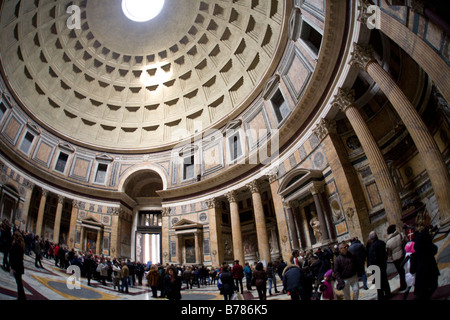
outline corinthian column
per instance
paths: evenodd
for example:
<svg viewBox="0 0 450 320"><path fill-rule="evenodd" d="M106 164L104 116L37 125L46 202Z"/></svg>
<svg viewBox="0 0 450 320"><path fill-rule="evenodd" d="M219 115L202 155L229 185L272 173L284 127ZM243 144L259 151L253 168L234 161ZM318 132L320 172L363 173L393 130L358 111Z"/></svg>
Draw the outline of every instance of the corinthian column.
<svg viewBox="0 0 450 320"><path fill-rule="evenodd" d="M258 182L255 180L250 183L247 186L250 190L252 194L252 199L254 211L256 228L257 234L258 248L260 256L260 260L264 261L267 263L271 261L270 249L267 231L265 217L264 212L260 190Z"/></svg>
<svg viewBox="0 0 450 320"><path fill-rule="evenodd" d="M38 235L41 237L43 236L42 233L43 220L45 211L45 207L48 193L48 190L42 189L40 203L38 211L38 215L36 225L36 235Z"/></svg>
<svg viewBox="0 0 450 320"><path fill-rule="evenodd" d="M384 206L387 219L389 224L396 224L402 231L401 216L402 210L401 201L388 167L384 159L383 155L363 118L354 104L354 91L347 89L340 89L331 105L335 108L338 108L344 112L349 120L363 148L369 162L371 170L373 174Z"/></svg>
<svg viewBox="0 0 450 320"><path fill-rule="evenodd" d="M441 223L444 224L450 221L450 176L440 151L436 143L420 115L396 83L391 77L376 61L373 54L374 51L372 47L359 45L355 44L355 49L352 55L352 64L357 67L368 73L379 86L397 112L412 138L416 146L427 172L434 191L440 212Z"/></svg>
<svg viewBox="0 0 450 320"><path fill-rule="evenodd" d="M241 227L238 205L236 195L237 197L236 191L231 191L225 194L225 195L230 204L230 213L232 233L234 258L235 260L239 260L239 261L242 266L245 262L243 247Z"/></svg>
<svg viewBox="0 0 450 320"><path fill-rule="evenodd" d="M64 197L60 195L58 195L58 202L56 212L55 220L54 224L53 243L59 243L60 229L61 220L62 214L63 205L64 201Z"/></svg>

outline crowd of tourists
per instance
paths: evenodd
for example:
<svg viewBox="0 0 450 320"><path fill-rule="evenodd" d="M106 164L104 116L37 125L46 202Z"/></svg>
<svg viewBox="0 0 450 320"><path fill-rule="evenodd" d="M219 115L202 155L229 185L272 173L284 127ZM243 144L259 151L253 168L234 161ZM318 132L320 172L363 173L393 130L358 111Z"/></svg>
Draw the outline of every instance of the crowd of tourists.
<svg viewBox="0 0 450 320"><path fill-rule="evenodd" d="M439 272L435 258L437 248L433 241L429 214L425 211L416 216L416 228L409 238L393 225L388 227L386 241L379 239L375 231L371 232L365 246L357 237L335 245L331 245L307 251L293 250L289 261L277 260L266 264L262 262L245 263L243 267L237 259L232 266L224 262L219 267L161 265L95 255L89 251L78 252L63 245L59 245L13 228L6 219L0 226L0 250L3 254L2 268L14 276L17 283L18 299L26 299L21 278L25 271L23 260L24 255L34 256L35 268L43 268L42 259L48 259L54 261L55 266L65 270L74 264L79 267L89 286L93 280L104 286L110 286L125 294L129 292L129 287L147 285L151 290L153 298L166 298L170 300L178 300L182 298L181 291L214 284L226 300L243 299L244 291L243 282L245 278L246 291L250 292L256 289L259 300L267 300L267 288L270 296L280 292L288 294L292 300L336 300L336 291L342 291L345 300L358 300L361 280L364 289L368 289L368 270L373 270L369 266L377 266L380 276L376 284L378 299L390 299L392 294L387 273L388 260L393 262L400 278L400 290L406 300L413 285L415 296L419 299L430 299L433 293L437 289ZM353 297L349 294L351 289Z"/></svg>

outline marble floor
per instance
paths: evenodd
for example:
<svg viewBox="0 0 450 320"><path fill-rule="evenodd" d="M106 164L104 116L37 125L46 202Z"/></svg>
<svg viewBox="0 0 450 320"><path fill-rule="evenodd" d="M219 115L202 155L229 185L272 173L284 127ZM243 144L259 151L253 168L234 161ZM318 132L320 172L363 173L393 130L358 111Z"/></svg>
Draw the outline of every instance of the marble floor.
<svg viewBox="0 0 450 320"><path fill-rule="evenodd" d="M34 264L34 257L25 256L24 262L25 266L25 273L23 279L27 300L164 300L160 298L153 298L144 278L144 285L131 287L128 294L120 293L114 289L112 283L107 282L106 286L94 280L91 281L91 286L87 286L87 279L81 277L81 284L79 289L70 287L71 280L68 285L69 274L54 265L54 260L42 259L44 268L36 268ZM432 299L441 300L450 300L450 238L447 233L435 242L440 249L436 256L441 274L439 278L439 288L435 293ZM207 285L187 290L182 290L182 300L223 300L223 296L220 295L216 285ZM7 272L0 268L0 300L17 300L15 279ZM392 300L402 300L402 294L398 293L399 283L399 278L392 263L388 263L389 282L393 293ZM362 282L360 282L361 287L359 300L376 300L377 294L374 288L367 290L362 289ZM243 300L258 300L256 290L250 291L244 290ZM271 296L267 295L268 300L290 300L289 295L278 293ZM342 292L337 291L338 300L343 298ZM281 289L281 281L277 278L278 288ZM409 299L413 299L415 294L409 293ZM0 260L4 255L0 253Z"/></svg>

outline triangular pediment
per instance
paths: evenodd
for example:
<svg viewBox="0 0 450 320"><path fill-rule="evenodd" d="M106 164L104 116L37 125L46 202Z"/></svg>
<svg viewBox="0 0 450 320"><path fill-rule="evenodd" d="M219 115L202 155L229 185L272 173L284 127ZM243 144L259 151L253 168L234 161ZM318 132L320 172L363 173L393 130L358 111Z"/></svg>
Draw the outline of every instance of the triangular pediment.
<svg viewBox="0 0 450 320"><path fill-rule="evenodd" d="M182 219L172 226L175 230L194 229L198 229L203 228L203 225L192 221L187 219Z"/></svg>

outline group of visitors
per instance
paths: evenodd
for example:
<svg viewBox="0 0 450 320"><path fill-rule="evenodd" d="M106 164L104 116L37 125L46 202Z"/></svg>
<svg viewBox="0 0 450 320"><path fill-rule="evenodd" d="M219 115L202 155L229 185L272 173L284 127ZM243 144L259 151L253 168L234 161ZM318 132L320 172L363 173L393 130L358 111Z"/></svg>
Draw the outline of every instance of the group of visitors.
<svg viewBox="0 0 450 320"><path fill-rule="evenodd" d="M367 272L373 270L372 266L376 266L380 276L376 283L378 299L389 299L392 295L387 273L387 263L390 258L397 269L400 280L399 292L403 292L406 300L413 285L415 295L418 299L429 300L438 286L439 270L434 256L437 252L437 246L433 244L430 215L425 211L417 215L414 236L408 239L394 225L388 226L386 242L380 239L375 231L370 232L366 246L357 237L339 244L302 252L295 250L287 263L282 260L266 263L256 262L251 266L247 261L243 267L236 259L233 266L223 263L221 267L209 268L202 266L180 266L143 263L95 255L91 252L78 252L63 245L55 244L28 233L17 230L5 219L0 226L0 250L3 254L2 268L16 278L18 299L26 299L22 281L22 276L25 271L23 260L25 255L35 255L35 268L43 268L41 258L54 259L55 266L64 269L71 265L77 265L90 286L92 278L103 285L111 285L120 292L128 293L129 287L143 284L143 279L147 279L153 298L160 297L175 300L181 299L181 291L215 283L226 301L244 295L243 281L245 277L247 291L252 291L255 286L260 300L267 300L267 284L269 284L269 295L279 292L277 285L277 276L281 281L281 291L289 295L292 300L336 299L336 290L342 291L346 300L351 299L350 289L356 301L359 297L359 281L362 280L364 290L368 288Z"/></svg>
<svg viewBox="0 0 450 320"><path fill-rule="evenodd" d="M269 295L273 286L277 293L276 278L277 274L282 282L283 290L294 300L307 300L316 299L331 300L336 299L336 291L342 291L345 300L358 300L361 280L364 289L368 290L368 276L375 272L379 272L379 277L374 277L377 294L379 300L391 299L392 295L387 272L387 264L389 259L394 264L400 279L400 285L399 292L403 293L403 299L407 299L413 285L416 298L422 300L429 300L437 288L439 271L435 257L437 250L430 232L431 228L431 219L427 210L417 214L415 231L409 240L395 225L390 225L387 229L387 237L386 242L380 239L375 231L370 232L366 246L356 237L340 243L333 248L329 246L308 251L294 250L290 259L287 264L283 261L269 262L266 267L260 262L255 262L252 268L246 262L244 270L237 260L230 271L228 265L224 264L218 274L221 283L219 287L225 300L230 299L237 291L243 293L242 286L242 280L245 275L247 282L247 290L251 290L252 285L256 286L259 299L266 300L267 282L269 282Z"/></svg>

